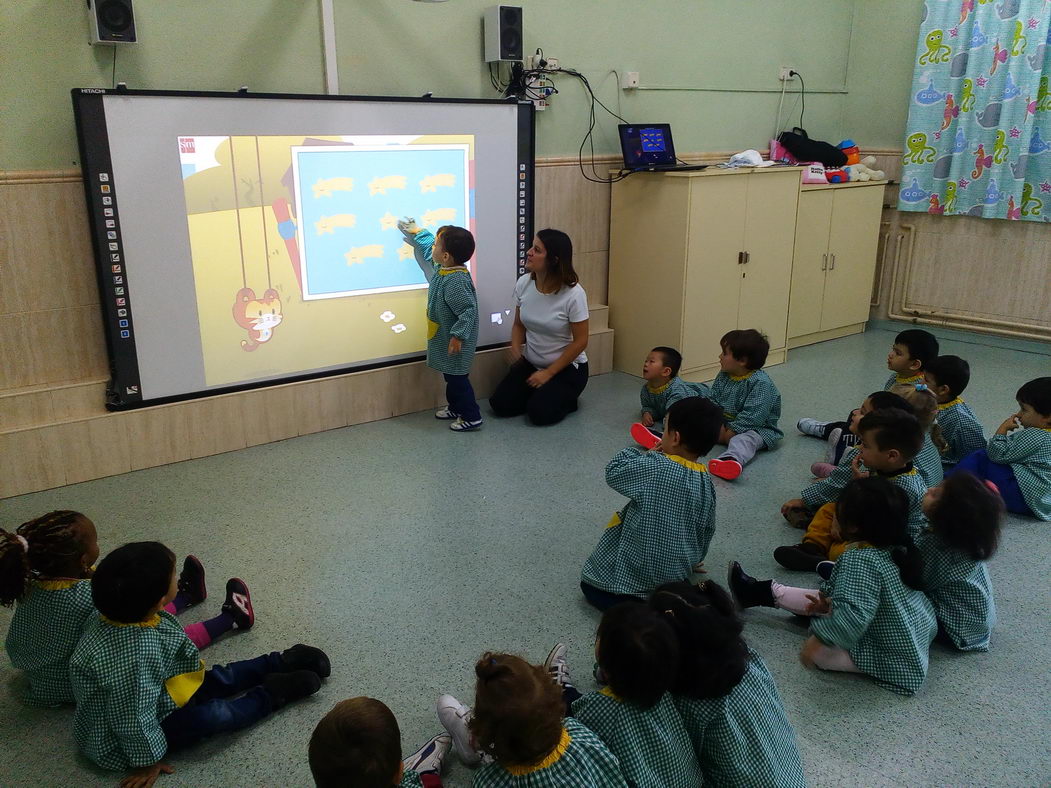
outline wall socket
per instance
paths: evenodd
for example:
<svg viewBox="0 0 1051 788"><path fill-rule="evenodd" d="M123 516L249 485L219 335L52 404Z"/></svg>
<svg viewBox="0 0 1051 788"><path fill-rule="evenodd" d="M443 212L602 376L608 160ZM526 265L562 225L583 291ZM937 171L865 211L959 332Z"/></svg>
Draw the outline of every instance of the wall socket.
<svg viewBox="0 0 1051 788"><path fill-rule="evenodd" d="M783 65L779 67L778 77L779 81L792 81L796 79L796 77L790 73L796 70L789 66Z"/></svg>
<svg viewBox="0 0 1051 788"><path fill-rule="evenodd" d="M640 83L639 72L635 71L627 71L622 73L620 87L625 90L630 90L639 88Z"/></svg>

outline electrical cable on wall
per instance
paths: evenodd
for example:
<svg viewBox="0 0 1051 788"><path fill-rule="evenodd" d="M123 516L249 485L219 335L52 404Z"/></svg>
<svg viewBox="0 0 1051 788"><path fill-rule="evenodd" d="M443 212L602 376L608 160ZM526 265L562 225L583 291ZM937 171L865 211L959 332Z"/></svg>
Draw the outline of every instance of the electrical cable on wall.
<svg viewBox="0 0 1051 788"><path fill-rule="evenodd" d="M118 46L112 46L113 54L112 61L111 82L111 86L114 90L117 86L117 84L115 76Z"/></svg>

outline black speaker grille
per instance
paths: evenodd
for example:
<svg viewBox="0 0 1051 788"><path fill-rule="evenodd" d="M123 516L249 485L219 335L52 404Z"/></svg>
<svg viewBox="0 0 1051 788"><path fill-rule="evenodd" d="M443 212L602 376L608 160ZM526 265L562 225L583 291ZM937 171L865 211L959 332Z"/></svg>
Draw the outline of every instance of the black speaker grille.
<svg viewBox="0 0 1051 788"><path fill-rule="evenodd" d="M125 32L132 26L133 18L129 6L120 0L105 0L97 6L98 21L110 31L116 33Z"/></svg>
<svg viewBox="0 0 1051 788"><path fill-rule="evenodd" d="M501 58L505 60L521 60L523 48L522 27L522 13L520 7L510 6L502 6L500 10L500 38Z"/></svg>

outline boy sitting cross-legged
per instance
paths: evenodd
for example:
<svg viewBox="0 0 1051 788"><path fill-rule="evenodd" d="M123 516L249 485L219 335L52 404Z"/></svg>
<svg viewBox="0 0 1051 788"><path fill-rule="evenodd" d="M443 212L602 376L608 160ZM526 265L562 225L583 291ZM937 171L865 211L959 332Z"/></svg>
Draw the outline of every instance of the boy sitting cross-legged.
<svg viewBox="0 0 1051 788"><path fill-rule="evenodd" d="M961 397L969 382L970 373L968 363L959 356L939 356L925 366L925 376L928 388L936 395L938 406L937 422L948 448L942 456L942 464L947 469L952 467L969 453L985 448L986 444L982 426L971 409Z"/></svg>

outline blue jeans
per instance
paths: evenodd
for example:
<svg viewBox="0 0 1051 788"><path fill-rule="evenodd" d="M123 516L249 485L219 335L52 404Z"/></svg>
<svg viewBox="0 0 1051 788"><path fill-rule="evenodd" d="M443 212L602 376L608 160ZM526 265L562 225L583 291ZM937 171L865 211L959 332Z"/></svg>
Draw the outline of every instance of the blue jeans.
<svg viewBox="0 0 1051 788"><path fill-rule="evenodd" d="M1021 493L1018 483L1011 466L994 462L989 459L986 449L979 449L962 458L951 472L946 471L946 476L962 470L970 472L980 479L990 481L995 484L998 488L1007 510L1013 513L1032 516L1033 514Z"/></svg>
<svg viewBox="0 0 1051 788"><path fill-rule="evenodd" d="M481 419L481 413L468 375L454 375L442 373L446 383L446 396L450 410L467 421L475 422Z"/></svg>
<svg viewBox="0 0 1051 788"><path fill-rule="evenodd" d="M272 712L272 702L270 696L261 685L264 678L270 673L285 672L286 668L278 651L254 659L214 666L205 672L203 684L184 706L174 711L162 720L161 725L171 750L178 749L218 733L234 731L251 726Z"/></svg>

